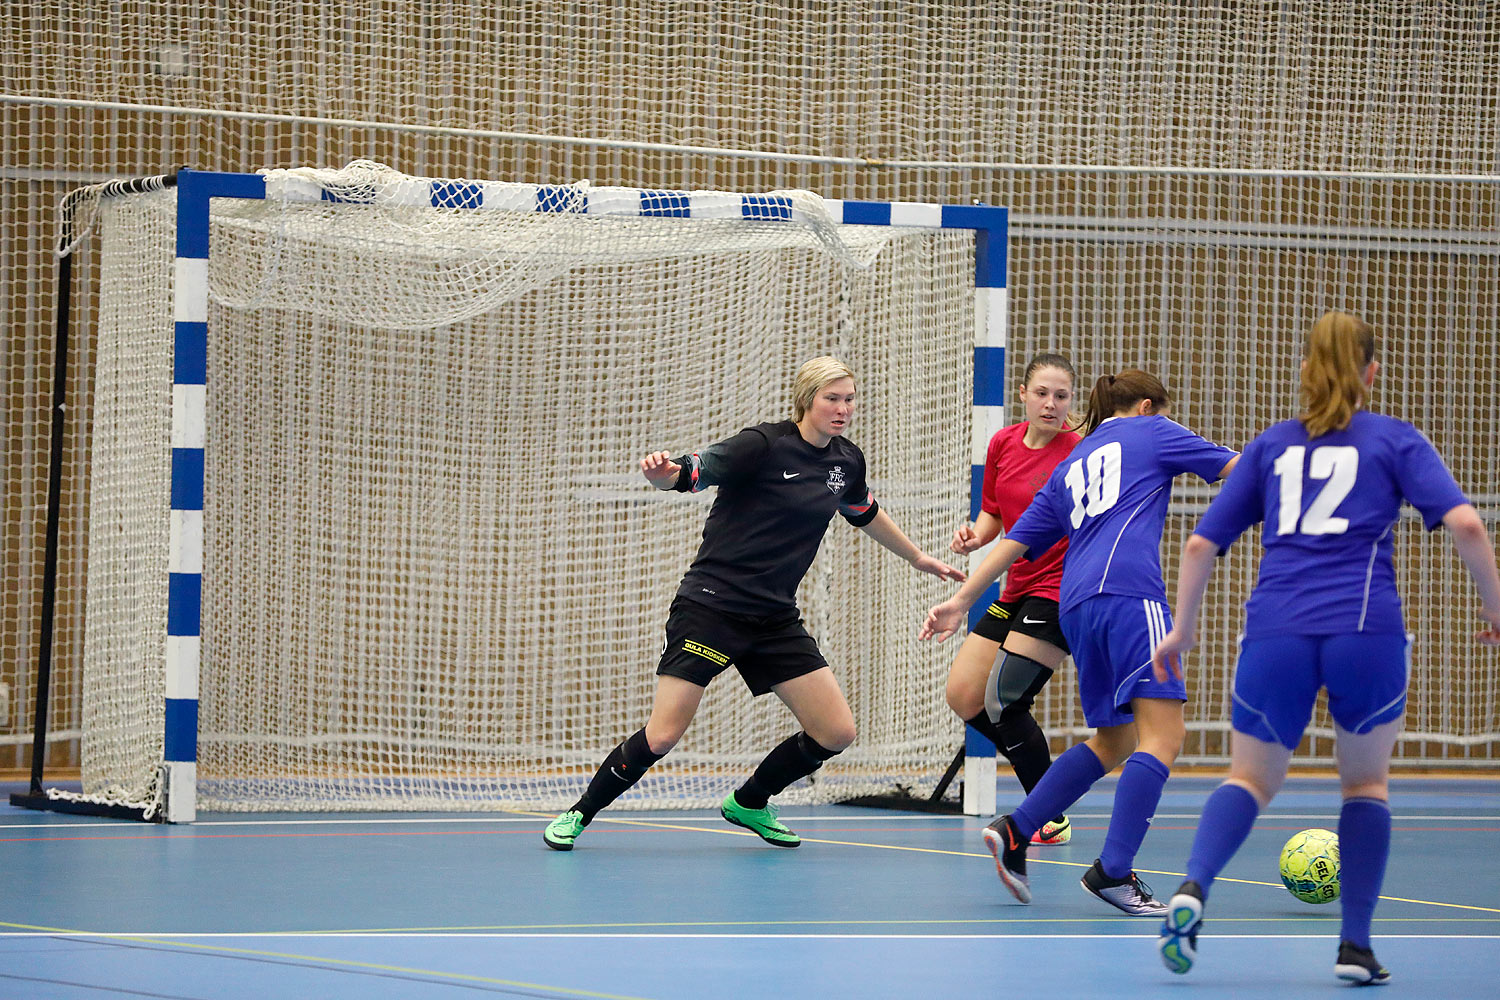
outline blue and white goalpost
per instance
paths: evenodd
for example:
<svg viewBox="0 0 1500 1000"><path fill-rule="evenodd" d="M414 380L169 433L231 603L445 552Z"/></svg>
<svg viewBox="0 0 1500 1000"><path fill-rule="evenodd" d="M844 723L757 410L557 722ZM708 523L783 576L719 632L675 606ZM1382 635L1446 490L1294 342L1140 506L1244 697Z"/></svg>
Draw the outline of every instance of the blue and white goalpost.
<svg viewBox="0 0 1500 1000"><path fill-rule="evenodd" d="M651 646L704 514L692 499L657 497L628 473L647 447L689 448L785 410L789 371L813 353L840 353L862 377L854 437L869 456L877 494L918 544L938 552L965 511L977 514L987 440L1005 421L1006 209L828 200L795 191L748 195L422 179L359 163L343 171L184 172L153 204L106 207L103 322L99 406L135 423L99 455L91 547L89 678L103 713L137 713L87 734L84 795L139 807L142 817L189 823L199 809L550 807L574 794L598 755L649 708ZM824 802L919 782L950 755L958 727L941 694L951 650L913 640L927 603L942 595L894 560L866 558L853 532L832 530L799 601L859 716L861 741L797 795ZM720 772L752 761L785 725L774 707L726 682L711 687L694 734L643 787L640 804L698 805ZM994 812L995 748L969 732L964 810ZM166 484L165 581L150 581L152 478ZM156 356L170 366L170 422L160 421L137 373ZM170 342L158 344L152 303L109 305L170 285ZM111 621L152 618L160 590L162 636ZM159 679L157 707L117 694ZM963 441L969 443L970 481L958 474Z"/></svg>

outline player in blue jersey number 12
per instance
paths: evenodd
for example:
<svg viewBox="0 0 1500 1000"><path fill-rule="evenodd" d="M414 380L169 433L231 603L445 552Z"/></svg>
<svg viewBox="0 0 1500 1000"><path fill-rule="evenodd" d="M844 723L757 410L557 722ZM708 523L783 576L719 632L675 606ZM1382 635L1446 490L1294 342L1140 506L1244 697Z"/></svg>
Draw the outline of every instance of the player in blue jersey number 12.
<svg viewBox="0 0 1500 1000"><path fill-rule="evenodd" d="M1363 408L1379 368L1372 327L1353 316L1336 312L1324 315L1311 330L1302 371L1303 414L1270 427L1248 445L1238 466L1185 545L1179 572L1176 625L1157 646L1152 662L1157 679L1182 678L1181 654L1194 646L1199 611L1216 557L1253 524L1264 522L1258 580L1249 600L1234 684L1230 777L1208 799L1196 832L1185 881L1171 900L1158 947L1169 970L1185 974L1196 959L1197 935L1211 884L1246 839L1258 813L1279 790L1322 687L1327 689L1343 796L1339 822L1342 928L1335 975L1356 984L1384 983L1390 975L1374 957L1369 933L1389 851L1391 825L1388 795L1389 759L1404 718L1410 657L1393 565L1393 532L1403 500L1417 509L1427 530L1445 526L1477 586L1487 627L1476 638L1489 645L1500 643L1500 576L1487 530L1433 446L1413 425Z"/></svg>

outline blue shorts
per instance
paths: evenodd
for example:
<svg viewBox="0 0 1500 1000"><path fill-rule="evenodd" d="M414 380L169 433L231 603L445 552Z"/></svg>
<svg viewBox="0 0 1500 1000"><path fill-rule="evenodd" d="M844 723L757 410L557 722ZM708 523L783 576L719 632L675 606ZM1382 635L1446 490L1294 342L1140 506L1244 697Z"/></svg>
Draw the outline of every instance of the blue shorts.
<svg viewBox="0 0 1500 1000"><path fill-rule="evenodd" d="M1095 728L1124 724L1133 721L1132 699L1145 698L1186 701L1185 681L1171 676L1167 682L1156 681L1150 665L1153 649L1173 626L1169 609L1161 601L1100 593L1063 613L1061 621L1077 670L1084 717L1088 725Z"/></svg>
<svg viewBox="0 0 1500 1000"><path fill-rule="evenodd" d="M1327 688L1329 710L1335 722L1347 732L1359 734L1400 717L1405 710L1410 664L1410 636L1395 633L1373 634L1360 633L1334 636L1276 636L1242 640L1234 681L1232 723L1236 731L1295 750L1310 720L1319 689Z"/></svg>

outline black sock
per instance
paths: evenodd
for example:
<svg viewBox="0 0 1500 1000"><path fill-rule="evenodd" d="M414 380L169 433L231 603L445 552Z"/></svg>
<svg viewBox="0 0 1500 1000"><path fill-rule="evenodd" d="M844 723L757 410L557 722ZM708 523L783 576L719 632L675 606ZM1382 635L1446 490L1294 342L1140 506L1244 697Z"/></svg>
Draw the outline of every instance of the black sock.
<svg viewBox="0 0 1500 1000"><path fill-rule="evenodd" d="M588 824L594 816L640 780L647 770L664 756L652 753L643 728L613 749L600 766L583 795L573 807L574 811L582 812L584 824Z"/></svg>
<svg viewBox="0 0 1500 1000"><path fill-rule="evenodd" d="M1001 745L1001 737L995 723L991 721L986 710L981 710L976 716L965 721L967 725L973 728L992 742L999 749Z"/></svg>
<svg viewBox="0 0 1500 1000"><path fill-rule="evenodd" d="M986 711L965 722L994 742L998 752L1010 762L1025 791L1028 795L1051 765L1050 747L1043 731L1029 712L1004 711L998 722L991 722ZM1064 817L1059 815L1052 820L1059 821Z"/></svg>
<svg viewBox="0 0 1500 1000"><path fill-rule="evenodd" d="M764 809L770 797L781 792L793 782L812 773L838 753L821 746L804 732L800 732L783 741L767 755L752 775L734 794L740 805L752 809Z"/></svg>

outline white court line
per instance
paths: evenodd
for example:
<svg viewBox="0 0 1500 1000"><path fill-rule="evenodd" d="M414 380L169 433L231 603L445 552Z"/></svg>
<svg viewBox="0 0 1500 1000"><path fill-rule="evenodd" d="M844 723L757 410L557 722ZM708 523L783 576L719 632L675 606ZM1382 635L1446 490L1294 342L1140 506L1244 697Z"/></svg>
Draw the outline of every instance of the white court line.
<svg viewBox="0 0 1500 1000"><path fill-rule="evenodd" d="M200 820L183 828L306 826L365 826L410 824L449 825L500 824L533 824L546 817L540 814L533 816L400 817L392 818L264 820ZM861 822L944 821L958 823L981 818L954 814L918 814L905 812L895 815L860 815L842 816L781 814L780 819L804 824ZM599 815L595 822L641 823L648 822L717 825L724 823L721 817L685 816L673 813L649 814L618 810L616 815ZM117 820L102 822L43 821L32 823L0 824L0 830L129 828ZM1398 809L1392 817L1399 822L1500 822L1500 815L1438 815L1401 813ZM1328 820L1337 817L1337 811L1315 813L1260 813L1256 821L1293 820ZM1153 818L1157 820L1198 820L1202 813L1158 813ZM1108 820L1110 813L1069 813L1075 820ZM131 825L147 828L157 825L141 823Z"/></svg>
<svg viewBox="0 0 1500 1000"><path fill-rule="evenodd" d="M619 938L665 940L728 939L741 940L773 939L810 940L1052 940L1060 938L1079 940L1158 940L1158 934L1100 933L1078 934L1040 933L1024 934L869 934L714 933L500 932L403 933L399 932L267 932L233 933L108 932L59 931L55 932L0 932L0 939L30 937L61 938L122 938L194 940L239 939L382 939L401 938L424 939L460 938L471 939L604 939ZM1500 934L1393 934L1381 932L1379 940L1500 940ZM1321 932L1301 934L1205 934L1215 940L1326 940L1328 935Z"/></svg>

